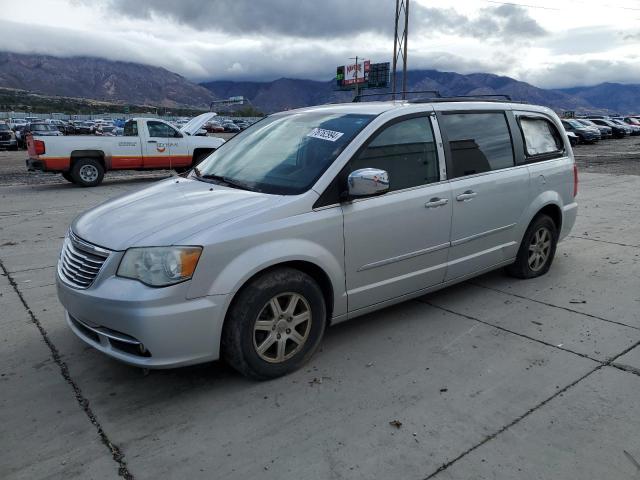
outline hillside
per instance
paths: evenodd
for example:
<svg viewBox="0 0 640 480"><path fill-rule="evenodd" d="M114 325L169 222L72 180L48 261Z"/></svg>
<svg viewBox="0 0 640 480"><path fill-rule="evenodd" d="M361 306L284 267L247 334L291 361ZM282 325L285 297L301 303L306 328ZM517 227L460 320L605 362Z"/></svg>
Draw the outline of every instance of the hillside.
<svg viewBox="0 0 640 480"><path fill-rule="evenodd" d="M548 106L558 110L574 110L581 111L594 110L594 106L584 99L561 91L545 90L508 77L482 73L464 75L452 72L442 72L435 70L415 70L408 73L407 89L411 91L428 90L438 90L442 96L501 94L509 95L514 99ZM222 99L234 95L245 95L255 107L266 112L270 112L297 107L337 101L350 101L352 94L348 92L336 92L334 81L325 82L282 78L271 82L213 81L200 84ZM598 108L609 108L605 105Z"/></svg>
<svg viewBox="0 0 640 480"><path fill-rule="evenodd" d="M98 100L171 107L179 105L207 106L214 98L211 92L177 74L162 68L139 64L84 57L63 58L41 55L28 55L0 52L0 87L28 90L39 94L89 98Z"/></svg>
<svg viewBox="0 0 640 480"><path fill-rule="evenodd" d="M561 92L581 99L598 108L607 108L616 111L626 113L640 113L640 85L636 84L632 84L628 85L616 83L603 83L598 85L589 87L577 87L559 90Z"/></svg>

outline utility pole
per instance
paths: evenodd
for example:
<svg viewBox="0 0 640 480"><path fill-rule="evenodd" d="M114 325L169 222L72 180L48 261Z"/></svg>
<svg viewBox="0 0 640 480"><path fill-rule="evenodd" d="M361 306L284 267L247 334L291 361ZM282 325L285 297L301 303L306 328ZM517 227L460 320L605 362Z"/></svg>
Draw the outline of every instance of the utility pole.
<svg viewBox="0 0 640 480"><path fill-rule="evenodd" d="M359 94L358 74L358 56L354 56L356 57L349 57L349 59L354 59L355 61L355 94L354 98L357 98Z"/></svg>
<svg viewBox="0 0 640 480"><path fill-rule="evenodd" d="M406 99L407 67L407 48L408 30L409 8L409 0L396 0L395 24L394 33L394 48L392 72L392 97L394 101L397 93L397 67L398 59L402 58L402 99Z"/></svg>

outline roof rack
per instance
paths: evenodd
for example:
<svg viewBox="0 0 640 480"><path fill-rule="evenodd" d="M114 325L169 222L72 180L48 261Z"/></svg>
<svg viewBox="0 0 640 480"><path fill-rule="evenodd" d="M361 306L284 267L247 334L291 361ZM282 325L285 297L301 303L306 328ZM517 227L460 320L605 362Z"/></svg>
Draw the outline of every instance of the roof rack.
<svg viewBox="0 0 640 480"><path fill-rule="evenodd" d="M509 95L503 94L480 94L478 95L463 95L443 97L442 96L434 97L426 97L410 100L409 103L425 103L448 102L484 101L487 102L496 102L500 103L505 101L515 103L528 103L523 101L514 101Z"/></svg>
<svg viewBox="0 0 640 480"><path fill-rule="evenodd" d="M364 94L360 94L355 96L352 102L360 102L363 97L386 96L384 95L391 96L395 96L405 94L424 94L426 93L435 95L435 98L441 98L440 92L436 90L426 90L422 91L410 91L390 92L374 93Z"/></svg>

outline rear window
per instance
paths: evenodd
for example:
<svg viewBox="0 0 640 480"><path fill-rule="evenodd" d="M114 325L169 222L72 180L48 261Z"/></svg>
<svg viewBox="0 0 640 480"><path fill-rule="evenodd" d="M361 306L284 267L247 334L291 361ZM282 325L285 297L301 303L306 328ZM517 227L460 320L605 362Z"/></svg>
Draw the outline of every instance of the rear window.
<svg viewBox="0 0 640 480"><path fill-rule="evenodd" d="M560 135L555 126L551 124L548 120L540 118L530 118L522 117L520 121L525 147L526 153L528 157L533 157L542 155L546 156L558 154L561 154L563 150L563 144ZM571 124L578 122L567 122Z"/></svg>
<svg viewBox="0 0 640 480"><path fill-rule="evenodd" d="M123 136L138 136L138 133L137 122L133 120L132 120L125 123L123 131Z"/></svg>
<svg viewBox="0 0 640 480"><path fill-rule="evenodd" d="M514 157L509 128L504 113L488 113L466 113L444 114L439 122L450 148L452 169L449 173L450 179L514 166Z"/></svg>

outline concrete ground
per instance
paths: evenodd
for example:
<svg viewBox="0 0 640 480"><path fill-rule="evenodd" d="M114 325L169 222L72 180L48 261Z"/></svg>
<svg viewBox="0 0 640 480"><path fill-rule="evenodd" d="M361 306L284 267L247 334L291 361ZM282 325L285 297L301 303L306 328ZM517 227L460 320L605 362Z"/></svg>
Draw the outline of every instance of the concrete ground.
<svg viewBox="0 0 640 480"><path fill-rule="evenodd" d="M341 479L639 479L640 473L640 176L582 173L579 219L570 237L559 246L554 266L546 277L518 282L497 271L445 290L330 328L321 350L304 369L284 378L262 383L250 382L221 363L144 374L110 359L79 341L66 327L54 287L55 264L63 235L75 214L117 194L146 186L158 175L112 178L96 189L79 189L65 182L32 183L0 180L0 277L0 477L4 479L110 478Z"/></svg>

